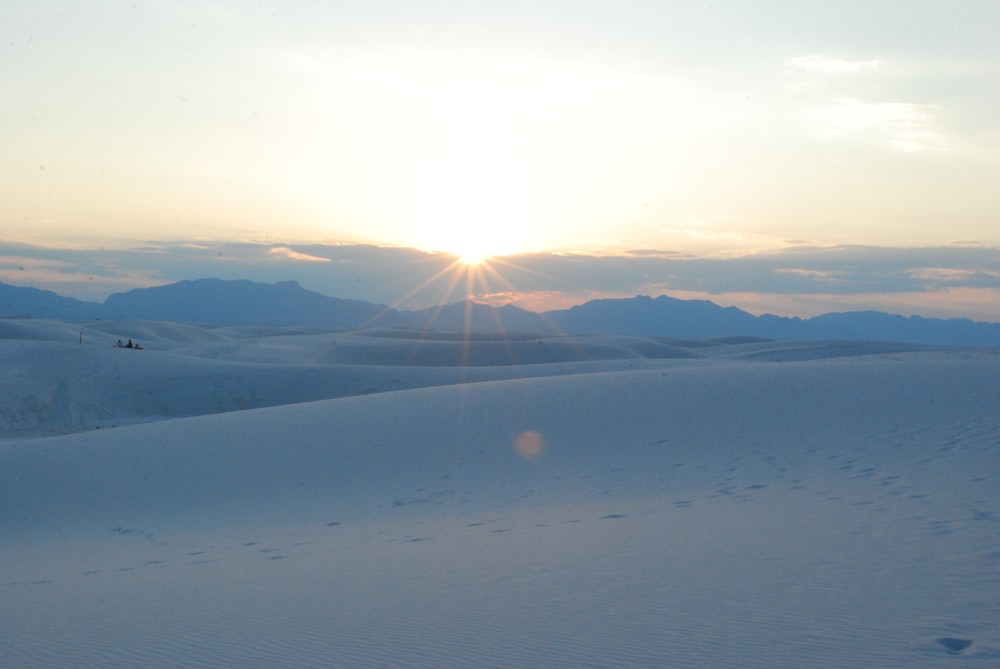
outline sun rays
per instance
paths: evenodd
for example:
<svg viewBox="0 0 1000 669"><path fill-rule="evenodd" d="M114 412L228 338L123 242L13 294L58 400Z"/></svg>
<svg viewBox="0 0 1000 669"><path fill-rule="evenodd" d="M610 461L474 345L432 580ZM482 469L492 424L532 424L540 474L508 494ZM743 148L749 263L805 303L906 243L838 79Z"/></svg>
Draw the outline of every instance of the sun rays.
<svg viewBox="0 0 1000 669"><path fill-rule="evenodd" d="M504 317L504 312L485 302L483 296L501 293L515 293L519 290L510 275L538 273L501 256L488 256L427 253L423 260L428 266L427 277L415 285L370 320L368 324L376 326L395 310L417 311L423 314L418 328L425 332L424 338L430 341L435 331L451 331L463 341L461 358L458 362L464 369L479 364L473 350L477 341L486 336L503 340L509 346L524 335ZM539 316L547 324L540 329L549 334L535 333L541 336L563 334L556 325ZM546 277L553 282L555 277ZM418 305L433 305L422 308Z"/></svg>

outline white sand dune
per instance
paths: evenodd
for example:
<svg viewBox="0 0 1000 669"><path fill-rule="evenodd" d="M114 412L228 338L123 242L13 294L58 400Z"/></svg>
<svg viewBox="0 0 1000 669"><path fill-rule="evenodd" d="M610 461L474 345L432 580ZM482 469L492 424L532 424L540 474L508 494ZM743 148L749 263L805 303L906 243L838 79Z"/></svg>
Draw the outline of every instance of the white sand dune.
<svg viewBox="0 0 1000 669"><path fill-rule="evenodd" d="M484 337L466 341L459 335L404 330L345 332L282 328L210 328L163 322L96 322L83 327L63 322L0 320L0 379L6 391L0 396L0 434L25 436L64 433L166 419L421 387L489 380L613 370L660 364L655 361L700 360L692 350L648 339L623 337L538 338L524 335ZM117 341L133 340L145 348L141 351L114 348Z"/></svg>
<svg viewBox="0 0 1000 669"><path fill-rule="evenodd" d="M928 349L886 344L677 343L621 338L477 340L426 333L215 329L155 323L105 324L84 329L63 323L0 323L5 434L0 456L0 666L25 667L433 667L860 667L993 667L1000 661L1000 360L997 351ZM112 349L119 335L142 340L143 352Z"/></svg>

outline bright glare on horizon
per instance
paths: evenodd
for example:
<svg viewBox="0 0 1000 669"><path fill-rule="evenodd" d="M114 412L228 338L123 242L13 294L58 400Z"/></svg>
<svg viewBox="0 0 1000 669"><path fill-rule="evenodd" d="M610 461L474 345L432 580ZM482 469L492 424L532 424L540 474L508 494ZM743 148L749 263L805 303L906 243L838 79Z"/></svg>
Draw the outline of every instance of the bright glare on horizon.
<svg viewBox="0 0 1000 669"><path fill-rule="evenodd" d="M157 261L129 269L103 262L34 257L54 250L153 249L159 244L272 244L263 272L216 254L214 265L193 259L191 273L288 279L333 268L316 245L363 244L451 254L473 268L485 258L532 254L726 260L820 248L946 249L911 268L887 267L878 289L887 305L904 289L919 306L951 289L967 291L977 304L995 303L1000 206L995 175L1000 173L1000 40L1000 5L992 0L966 0L960 7L929 0L815 2L806 10L786 0L488 2L484 0L389 0L379 3L219 0L208 4L163 0L85 3L41 0L8 4L0 13L0 244L0 281L91 293L80 286L103 274L107 291L176 279ZM753 290L737 270L727 286L666 270L643 273L641 284L617 288L607 275L567 269L555 288L590 295L631 291L794 292L788 277L811 277L802 301L844 293L844 269L790 263L781 277L758 269ZM329 289L382 300L358 268L352 281ZM778 308L776 298L740 297Z"/></svg>
<svg viewBox="0 0 1000 669"><path fill-rule="evenodd" d="M393 1L377 6L309 2L184 4L162 0L70 6L54 0L11 5L0 22L4 100L0 108L5 237L27 241L146 239L244 239L258 237L383 243L446 251L470 258L535 250L661 248L712 254L782 246L793 238L821 243L924 244L996 240L995 184L982 175L997 168L999 100L990 92L1000 54L990 29L1000 17L994 2L971 2L944 14L932 5L836 3L793 14L784 2L592 3L585 8L559 0L540 6L439 0L425 6Z"/></svg>

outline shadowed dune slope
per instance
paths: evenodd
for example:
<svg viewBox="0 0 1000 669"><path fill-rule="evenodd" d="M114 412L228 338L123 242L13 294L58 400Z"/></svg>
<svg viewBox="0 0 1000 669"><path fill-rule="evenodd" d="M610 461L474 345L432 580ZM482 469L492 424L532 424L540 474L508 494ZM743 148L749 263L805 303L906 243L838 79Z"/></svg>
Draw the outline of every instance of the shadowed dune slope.
<svg viewBox="0 0 1000 669"><path fill-rule="evenodd" d="M736 358L769 362L899 354L927 349L906 344L822 342L808 344L703 340L682 342L626 336L541 337L527 334L495 335L432 332L423 330L383 329L350 332L304 328L211 327L148 321L98 322L84 326L52 321L0 321L0 436L29 436L93 430L151 421L430 386L607 371L713 365ZM113 348L117 340L132 340L144 347L142 351ZM936 349L940 354L953 355L948 349Z"/></svg>

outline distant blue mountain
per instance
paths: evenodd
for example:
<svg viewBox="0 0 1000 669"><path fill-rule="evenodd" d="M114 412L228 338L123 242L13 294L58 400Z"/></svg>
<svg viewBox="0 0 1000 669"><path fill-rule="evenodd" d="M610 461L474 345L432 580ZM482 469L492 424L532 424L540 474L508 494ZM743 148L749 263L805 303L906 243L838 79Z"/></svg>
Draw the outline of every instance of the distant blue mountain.
<svg viewBox="0 0 1000 669"><path fill-rule="evenodd" d="M51 291L28 287L18 287L0 283L0 317L17 317L50 318L60 320L92 320L100 317L102 305L61 296Z"/></svg>
<svg viewBox="0 0 1000 669"><path fill-rule="evenodd" d="M762 336L757 317L734 307L722 307L706 300L683 300L665 296L654 298L639 296L629 299L605 299L595 300L564 310L546 312L545 317L564 332L596 332L643 336L662 336L686 338L711 338L738 335Z"/></svg>
<svg viewBox="0 0 1000 669"><path fill-rule="evenodd" d="M730 337L753 337L782 340L876 340L938 345L1000 346L1000 323L985 323L962 319L940 319L917 316L906 317L871 311L827 314L807 319L763 315L758 317L734 307L723 307L706 300L683 300L665 296L594 300L568 309L537 313L511 306L496 308L467 301L418 311L403 311L367 302L329 297L303 288L293 280L274 284L213 279L203 279L113 294L102 304L66 298L49 291L0 284L0 317L32 317L79 321L133 319L193 322L214 325L291 325L350 329L371 326L464 331L552 334L606 333L670 339L714 339Z"/></svg>
<svg viewBox="0 0 1000 669"><path fill-rule="evenodd" d="M384 306L361 301L329 297L303 288L294 280L269 284L238 280L201 279L113 294L103 303L102 318L115 320L132 319L181 321L220 325L292 325L322 327L355 328L382 317L391 318L393 311Z"/></svg>
<svg viewBox="0 0 1000 669"><path fill-rule="evenodd" d="M907 317L875 311L859 311L857 312L829 313L805 320L785 318L777 322L774 316L761 317L762 322L773 323L770 337L778 339L839 339L901 341L924 344L943 344L973 346L1000 346L1000 324L977 322L965 318L947 319L928 318L917 315Z"/></svg>
<svg viewBox="0 0 1000 669"><path fill-rule="evenodd" d="M734 307L723 307L705 300L682 300L665 296L654 298L639 296L631 299L596 300L561 311L551 311L544 314L547 320L566 332L599 332L654 337L689 338L717 338L735 336L746 336L782 340L873 340L906 342L917 344L969 346L1000 346L1000 323L975 322L968 319L940 319L917 316L906 317L874 311L831 313L807 319L766 314L758 317Z"/></svg>

